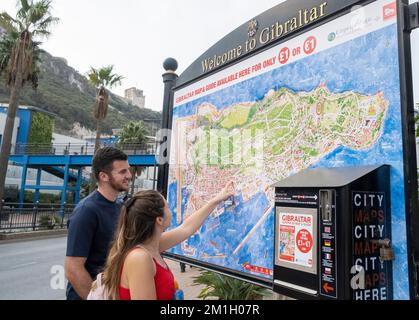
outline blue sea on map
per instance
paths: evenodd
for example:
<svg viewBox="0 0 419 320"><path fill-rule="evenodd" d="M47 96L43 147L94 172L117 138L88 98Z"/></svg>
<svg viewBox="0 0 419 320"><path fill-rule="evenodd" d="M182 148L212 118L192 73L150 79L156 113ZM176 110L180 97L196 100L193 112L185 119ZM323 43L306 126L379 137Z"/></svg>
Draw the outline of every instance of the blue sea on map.
<svg viewBox="0 0 419 320"><path fill-rule="evenodd" d="M322 82L333 93L340 93L350 91L366 95L374 95L381 91L390 104L382 135L377 142L368 150L357 151L342 147L335 149L312 167L339 167L384 164L391 165L392 197L392 224L393 241L396 257L394 264L394 299L408 299L407 260L403 164L401 115L400 108L400 87L397 36L397 29L395 24L322 52L198 99L175 108L173 120L195 114L197 107L204 103L210 103L220 109L242 102L252 102L262 100L270 90L278 90L285 87L296 92L315 90ZM235 256L233 252L246 234L250 231L270 205L265 193L261 192L245 204L239 204L234 211L207 222L197 235L188 240L188 245L198 248L194 259L204 263L212 264L239 272L249 273L243 267L244 263L266 268L272 269L274 258L274 211L251 237ZM176 183L172 183L169 187L168 201L172 211L176 211ZM227 257L218 259L202 259L204 253L213 256L221 252ZM185 255L179 245L170 252L181 256ZM188 198L188 193L184 191L182 209ZM250 273L255 276L270 278L256 273ZM173 227L177 226L174 219Z"/></svg>

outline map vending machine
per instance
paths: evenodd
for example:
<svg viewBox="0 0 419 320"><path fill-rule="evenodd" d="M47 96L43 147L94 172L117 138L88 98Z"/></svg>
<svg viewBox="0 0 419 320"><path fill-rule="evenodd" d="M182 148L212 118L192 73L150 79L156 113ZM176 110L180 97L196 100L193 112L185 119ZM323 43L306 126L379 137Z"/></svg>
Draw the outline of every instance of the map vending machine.
<svg viewBox="0 0 419 320"><path fill-rule="evenodd" d="M275 292L297 299L315 299L324 300L328 299L351 300L393 300L392 267L394 256L391 239L391 227L389 166L380 166L308 169L286 179L275 185L275 232L274 277L273 287Z"/></svg>

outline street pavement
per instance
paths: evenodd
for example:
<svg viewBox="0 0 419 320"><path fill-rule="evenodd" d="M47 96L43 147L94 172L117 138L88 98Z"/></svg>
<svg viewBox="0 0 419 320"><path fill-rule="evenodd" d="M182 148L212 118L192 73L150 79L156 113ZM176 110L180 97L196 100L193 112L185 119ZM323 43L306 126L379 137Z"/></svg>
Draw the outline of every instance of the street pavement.
<svg viewBox="0 0 419 320"><path fill-rule="evenodd" d="M58 300L65 299L65 292L64 288L58 289L51 288L51 281L56 274L61 270L62 275L66 243L66 237L58 238L0 243L0 300ZM53 287L61 286L58 281ZM51 271L55 272L53 275Z"/></svg>
<svg viewBox="0 0 419 320"><path fill-rule="evenodd" d="M67 240L65 236L56 238L16 241L0 242L0 300L64 300L66 283L63 267ZM202 285L193 285L193 278L200 274L200 269L187 266L185 273L181 273L180 264L177 262L165 259L184 293L185 300L198 300L198 296L203 287Z"/></svg>
<svg viewBox="0 0 419 320"><path fill-rule="evenodd" d="M0 242L0 300L64 300L66 281L64 277L64 271L63 267L66 248L66 237L18 241ZM199 270L195 268L186 267L186 273L180 273L180 264L177 262L166 260L180 286L183 291L186 300L197 300L202 286L192 286L193 277L199 275Z"/></svg>

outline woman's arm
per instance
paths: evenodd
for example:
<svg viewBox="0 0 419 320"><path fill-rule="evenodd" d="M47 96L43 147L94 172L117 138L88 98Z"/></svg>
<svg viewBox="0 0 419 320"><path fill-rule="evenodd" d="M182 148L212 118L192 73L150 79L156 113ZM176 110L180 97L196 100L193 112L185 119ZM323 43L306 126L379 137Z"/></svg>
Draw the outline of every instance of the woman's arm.
<svg viewBox="0 0 419 320"><path fill-rule="evenodd" d="M214 211L221 202L226 200L235 194L234 189L234 182L229 182L220 193L219 193L202 208L196 212L187 219L178 227L174 229L163 234L160 240L160 251L162 252L167 250L175 246L184 241L190 237L197 232L202 225L210 214Z"/></svg>

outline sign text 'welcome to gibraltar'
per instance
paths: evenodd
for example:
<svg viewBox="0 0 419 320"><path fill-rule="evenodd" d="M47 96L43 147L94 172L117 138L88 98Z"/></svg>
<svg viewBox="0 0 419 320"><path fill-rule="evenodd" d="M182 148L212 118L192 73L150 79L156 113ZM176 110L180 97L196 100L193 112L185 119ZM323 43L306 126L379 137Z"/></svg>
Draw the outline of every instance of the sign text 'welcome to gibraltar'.
<svg viewBox="0 0 419 320"><path fill-rule="evenodd" d="M202 61L203 72L205 73L221 66L255 49L258 43L261 45L265 45L280 38L293 31L311 23L326 15L327 1L318 6L308 9L300 9L297 15L283 23L277 22L271 26L261 30L258 37L255 36L249 39L242 45L240 45L222 54L213 56Z"/></svg>

